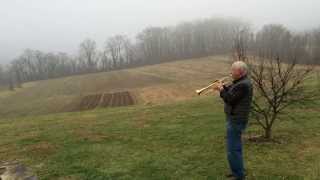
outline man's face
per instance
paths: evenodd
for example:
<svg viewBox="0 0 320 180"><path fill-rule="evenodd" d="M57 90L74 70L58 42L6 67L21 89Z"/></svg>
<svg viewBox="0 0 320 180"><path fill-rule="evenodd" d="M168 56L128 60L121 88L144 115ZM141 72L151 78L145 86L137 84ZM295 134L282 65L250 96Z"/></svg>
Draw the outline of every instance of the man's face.
<svg viewBox="0 0 320 180"><path fill-rule="evenodd" d="M236 80L240 78L241 78L242 74L240 69L233 66L231 68L231 75L234 80Z"/></svg>

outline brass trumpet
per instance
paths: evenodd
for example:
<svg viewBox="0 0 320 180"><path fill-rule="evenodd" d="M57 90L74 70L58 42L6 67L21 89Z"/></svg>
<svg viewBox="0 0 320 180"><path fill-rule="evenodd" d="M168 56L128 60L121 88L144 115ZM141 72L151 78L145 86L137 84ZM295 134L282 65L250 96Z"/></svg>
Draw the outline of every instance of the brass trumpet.
<svg viewBox="0 0 320 180"><path fill-rule="evenodd" d="M215 80L212 84L208 85L208 86L201 89L196 90L196 93L199 95L205 91L210 89L210 88L218 83L221 83L226 84L231 82L231 77L229 76L225 76L225 77Z"/></svg>

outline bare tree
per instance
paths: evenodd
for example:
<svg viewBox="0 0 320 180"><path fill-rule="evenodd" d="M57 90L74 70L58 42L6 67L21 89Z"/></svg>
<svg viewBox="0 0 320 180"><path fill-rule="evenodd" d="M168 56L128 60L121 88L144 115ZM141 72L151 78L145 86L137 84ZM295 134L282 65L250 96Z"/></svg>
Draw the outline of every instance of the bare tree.
<svg viewBox="0 0 320 180"><path fill-rule="evenodd" d="M308 91L304 83L311 73L312 71L312 67L296 65L297 60L293 59L289 62L285 63L280 60L280 58L267 59L263 58L257 58L252 61L246 60L250 67L251 76L255 89L252 108L253 110L253 116L265 131L264 138L270 139L272 136L272 128L274 123L285 110L292 105L304 102L308 100L312 100L314 94Z"/></svg>
<svg viewBox="0 0 320 180"><path fill-rule="evenodd" d="M113 63L113 68L115 69L123 68L129 65L133 59L133 47L130 41L126 36L122 35L117 35L112 37L111 37L106 41L105 54L109 54L108 55L104 55L106 59L109 55Z"/></svg>
<svg viewBox="0 0 320 180"><path fill-rule="evenodd" d="M295 37L290 35L282 26L265 26L262 31L257 36L257 47L252 55L247 57L247 49L248 45L246 39L247 35L240 31L234 42L235 42L234 48L237 55L237 60L243 60L249 65L251 78L254 86L254 92L255 90L252 106L252 114L264 131L264 137L268 139L272 139L272 129L276 121L280 119L280 115L284 113L286 109L291 106L313 100L317 92L308 90L303 82L310 76L313 71L312 66L298 64L300 58L304 56L301 55L301 50L304 45L302 42ZM278 42L281 40L285 42Z"/></svg>
<svg viewBox="0 0 320 180"><path fill-rule="evenodd" d="M312 32L311 39L312 39L311 41L311 45L310 50L311 48L311 54L313 61L314 62L318 64L320 64L320 28L317 29Z"/></svg>
<svg viewBox="0 0 320 180"><path fill-rule="evenodd" d="M113 37L112 37L107 40L106 45L106 52L109 52L113 63L113 67L114 69L119 67L121 63L120 61L121 53L123 47L122 46L122 36L118 35Z"/></svg>
<svg viewBox="0 0 320 180"><path fill-rule="evenodd" d="M52 78L89 72L108 71L112 69L118 69L141 65L159 63L167 61L229 53L233 49L245 48L236 53L238 59L244 59L249 54L259 53L260 58L269 56L278 57L283 61L293 57L285 57L292 51L299 52L300 56L295 58L300 59L303 55L305 59L307 53L314 59L318 59L318 38L307 38L303 35L294 35L282 25L266 25L254 36L247 23L238 19L230 18L209 18L205 19L187 22L175 26L159 27L150 27L143 30L137 35L135 40L132 41L127 37L123 35L118 35L111 37L106 41L105 48L99 51L96 46L96 42L90 39L86 39L80 44L79 53L76 57L72 57L66 54L46 53L28 49L17 58L12 65L16 80L20 79L21 82ZM295 44L295 50L287 48L292 44ZM243 46L235 47L239 42L247 46ZM318 37L316 30L311 37Z"/></svg>
<svg viewBox="0 0 320 180"><path fill-rule="evenodd" d="M80 45L80 54L79 58L83 61L84 69L86 69L90 72L94 72L97 68L97 61L96 57L97 53L96 47L96 43L95 41L90 39L85 39Z"/></svg>
<svg viewBox="0 0 320 180"><path fill-rule="evenodd" d="M110 60L109 59L107 50L105 50L103 51L98 53L99 59L99 66L101 71L107 71L111 69L110 66L111 68L110 64Z"/></svg>
<svg viewBox="0 0 320 180"><path fill-rule="evenodd" d="M161 55L161 48L160 43L161 45L161 40L162 28L158 27L151 27L144 29L142 32L137 35L137 38L139 42L141 45L142 51L144 54L144 59L148 59L149 61L158 62L160 61Z"/></svg>
<svg viewBox="0 0 320 180"><path fill-rule="evenodd" d="M235 28L234 41L233 47L234 51L235 54L233 54L234 58L241 61L245 61L248 55L247 54L249 50L249 47L252 42L252 34L251 30L249 26L245 26L243 27L239 27Z"/></svg>
<svg viewBox="0 0 320 180"><path fill-rule="evenodd" d="M256 52L262 57L278 57L283 60L288 59L290 59L290 57L286 57L291 54L289 51L292 36L291 32L285 27L283 25L275 24L268 24L270 25L266 25L257 33L256 38L256 42L255 46L256 48Z"/></svg>
<svg viewBox="0 0 320 180"><path fill-rule="evenodd" d="M5 74L5 73L2 65L0 63L0 85L4 85L5 83L5 76L4 78Z"/></svg>
<svg viewBox="0 0 320 180"><path fill-rule="evenodd" d="M9 76L9 89L10 91L14 91L14 87L13 76Z"/></svg>

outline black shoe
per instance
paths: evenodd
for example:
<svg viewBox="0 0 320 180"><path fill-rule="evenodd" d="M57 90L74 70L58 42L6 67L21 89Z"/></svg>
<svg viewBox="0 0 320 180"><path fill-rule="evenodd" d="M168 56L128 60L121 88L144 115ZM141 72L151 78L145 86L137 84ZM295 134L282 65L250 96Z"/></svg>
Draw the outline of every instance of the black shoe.
<svg viewBox="0 0 320 180"><path fill-rule="evenodd" d="M232 173L226 173L225 176L226 178L230 178L235 177Z"/></svg>
<svg viewBox="0 0 320 180"><path fill-rule="evenodd" d="M240 178L233 176L227 179L230 180L245 180L245 178Z"/></svg>
<svg viewBox="0 0 320 180"><path fill-rule="evenodd" d="M231 180L244 180L246 175L248 174L245 173L243 178L239 178L235 176L231 173L227 173L226 172L225 177Z"/></svg>
<svg viewBox="0 0 320 180"><path fill-rule="evenodd" d="M236 180L240 179L241 180L242 179L241 178L237 178L238 177L234 176L232 172L229 172L225 174L225 177L228 178L232 178L233 179L234 178ZM247 171L248 170L244 169L244 177L248 176L247 175ZM242 178L243 179L244 179L246 178Z"/></svg>

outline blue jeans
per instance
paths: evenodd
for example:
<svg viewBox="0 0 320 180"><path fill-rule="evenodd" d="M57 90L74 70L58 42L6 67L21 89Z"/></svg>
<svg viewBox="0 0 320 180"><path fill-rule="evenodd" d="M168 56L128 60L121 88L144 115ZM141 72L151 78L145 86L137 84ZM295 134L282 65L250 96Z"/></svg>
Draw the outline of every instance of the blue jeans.
<svg viewBox="0 0 320 180"><path fill-rule="evenodd" d="M227 117L227 143L226 141L227 147L227 156L229 164L231 170L233 175L237 177L239 179L243 179L244 177L244 167L242 149L242 145L241 136L243 131L245 130L247 123L239 120L234 120L232 121L231 117Z"/></svg>

